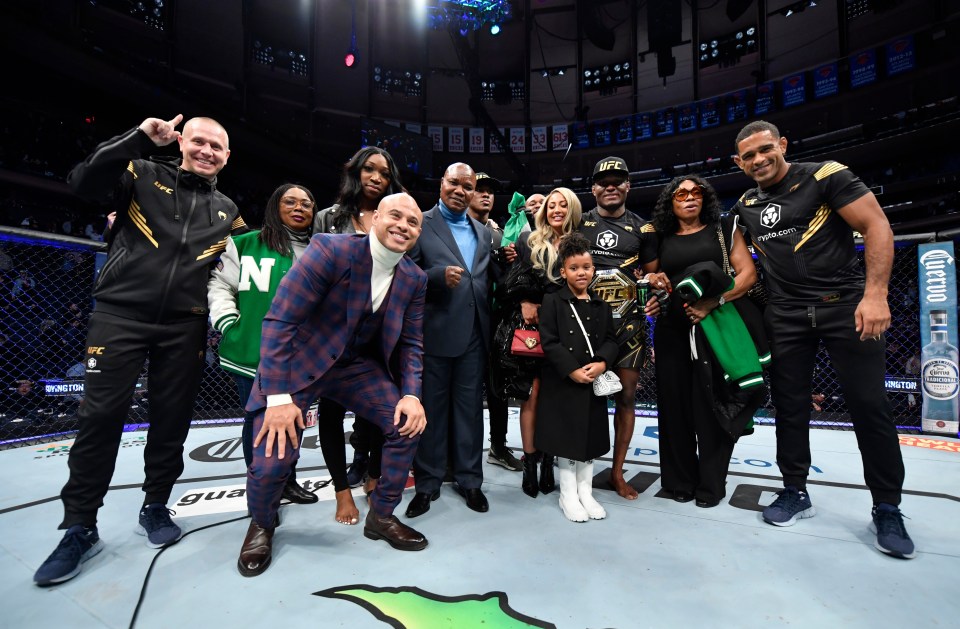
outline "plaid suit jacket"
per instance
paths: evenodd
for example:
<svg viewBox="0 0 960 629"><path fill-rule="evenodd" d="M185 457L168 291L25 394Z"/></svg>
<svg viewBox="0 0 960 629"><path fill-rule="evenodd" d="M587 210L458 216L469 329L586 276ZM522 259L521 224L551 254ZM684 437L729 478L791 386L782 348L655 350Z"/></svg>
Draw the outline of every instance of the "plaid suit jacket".
<svg viewBox="0 0 960 629"><path fill-rule="evenodd" d="M276 295L263 323L260 359L257 375L257 384L247 406L249 412L266 406L266 395L286 393L293 395L315 383L329 370L354 339L364 311L371 299L372 259L368 235L315 234L301 257L280 283ZM380 307L384 309L381 343L383 362L402 395L411 394L420 398L423 358L423 316L427 276L405 255L397 265L389 293Z"/></svg>

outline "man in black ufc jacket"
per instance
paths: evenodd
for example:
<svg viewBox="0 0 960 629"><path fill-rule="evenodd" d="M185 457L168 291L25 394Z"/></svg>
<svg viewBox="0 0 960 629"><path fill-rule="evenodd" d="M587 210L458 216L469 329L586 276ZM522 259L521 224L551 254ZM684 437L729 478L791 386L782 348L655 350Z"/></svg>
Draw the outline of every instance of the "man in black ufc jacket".
<svg viewBox="0 0 960 629"><path fill-rule="evenodd" d="M165 505L183 468L182 449L188 431L204 363L207 322L206 285L210 268L224 249L228 235L246 230L235 203L217 190L217 176L230 155L227 131L211 118L192 118L184 124L182 134L175 129L184 118L181 114L169 121L148 117L139 126L98 146L94 153L70 172L67 183L83 199L111 201L118 215L111 229L109 254L94 287L95 308L89 322L85 359L85 400L78 413L80 428L69 454L69 479L62 490L64 539L35 573L35 584L48 585L65 581L79 574L82 563L103 549L95 524L112 476L131 397L144 362L149 360L150 423L145 450L144 503L139 515L139 532L147 536L147 545L156 549L177 542L182 534ZM147 157L172 142L177 141L183 158Z"/></svg>

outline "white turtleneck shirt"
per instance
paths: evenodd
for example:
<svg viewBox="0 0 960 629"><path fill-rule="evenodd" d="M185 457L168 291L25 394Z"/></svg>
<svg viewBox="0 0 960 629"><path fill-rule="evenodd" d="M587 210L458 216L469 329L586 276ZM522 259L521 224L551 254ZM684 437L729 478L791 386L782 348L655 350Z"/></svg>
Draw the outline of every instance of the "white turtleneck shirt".
<svg viewBox="0 0 960 629"><path fill-rule="evenodd" d="M396 266L402 258L404 253L391 251L381 243L373 230L370 231L369 237L372 260L371 285L371 297L372 311L376 312L382 303L389 289L395 273ZM292 396L288 393L267 395L267 408L284 404L292 403Z"/></svg>

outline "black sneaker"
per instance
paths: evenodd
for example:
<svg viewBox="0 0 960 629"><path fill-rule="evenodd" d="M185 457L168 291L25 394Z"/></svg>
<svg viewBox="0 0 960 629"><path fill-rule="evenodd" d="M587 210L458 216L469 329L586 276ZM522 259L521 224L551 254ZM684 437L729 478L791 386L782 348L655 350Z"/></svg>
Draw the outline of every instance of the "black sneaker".
<svg viewBox="0 0 960 629"><path fill-rule="evenodd" d="M68 529L58 546L37 570L34 576L34 582L41 586L50 585L64 582L76 576L81 570L81 564L100 552L104 546L98 535L96 527L86 527L82 525L74 525Z"/></svg>
<svg viewBox="0 0 960 629"><path fill-rule="evenodd" d="M170 516L175 513L167 508L165 504L158 504L143 505L139 518L139 525L136 532L147 537L146 545L151 548L162 548L178 541L182 536L182 529L172 521Z"/></svg>
<svg viewBox="0 0 960 629"><path fill-rule="evenodd" d="M874 506L872 512L872 520L870 528L877 536L875 547L882 552L898 558L911 559L915 557L915 546L907 532L903 520L903 514L896 506L883 503Z"/></svg>
<svg viewBox="0 0 960 629"><path fill-rule="evenodd" d="M487 463L498 465L510 471L519 472L523 470L523 465L514 455L512 449L504 445L498 445L492 444L488 452Z"/></svg>
<svg viewBox="0 0 960 629"><path fill-rule="evenodd" d="M347 481L350 488L355 488L363 484L368 470L369 461L369 457L361 452L355 451L353 460L347 471Z"/></svg>
<svg viewBox="0 0 960 629"><path fill-rule="evenodd" d="M798 519L809 518L814 516L816 512L807 493L792 486L786 486L778 495L777 499L763 510L762 515L764 522L778 526L785 527L794 525Z"/></svg>

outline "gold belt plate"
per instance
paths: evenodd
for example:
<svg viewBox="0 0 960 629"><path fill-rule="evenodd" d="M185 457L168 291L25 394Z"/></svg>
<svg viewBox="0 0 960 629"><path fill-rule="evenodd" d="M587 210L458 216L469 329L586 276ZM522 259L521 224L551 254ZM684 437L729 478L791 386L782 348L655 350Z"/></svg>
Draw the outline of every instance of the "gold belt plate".
<svg viewBox="0 0 960 629"><path fill-rule="evenodd" d="M593 280L590 285L590 289L600 298L611 306L614 317L622 317L635 309L637 292L636 283L628 278L626 274L618 269L604 269L596 272Z"/></svg>

